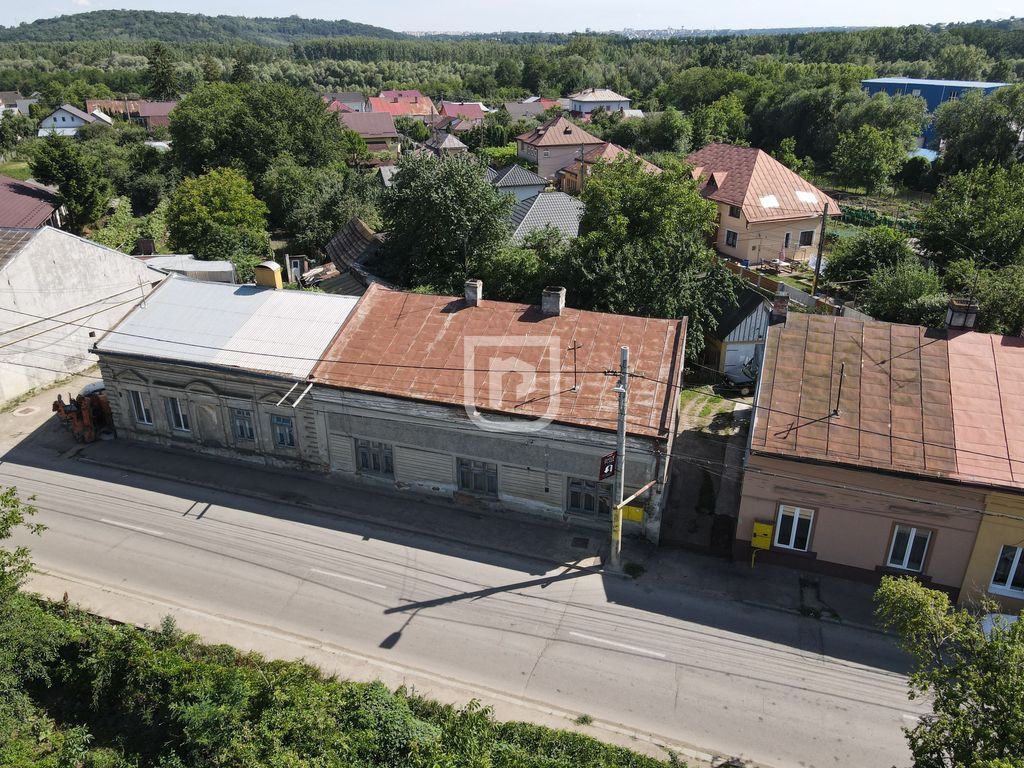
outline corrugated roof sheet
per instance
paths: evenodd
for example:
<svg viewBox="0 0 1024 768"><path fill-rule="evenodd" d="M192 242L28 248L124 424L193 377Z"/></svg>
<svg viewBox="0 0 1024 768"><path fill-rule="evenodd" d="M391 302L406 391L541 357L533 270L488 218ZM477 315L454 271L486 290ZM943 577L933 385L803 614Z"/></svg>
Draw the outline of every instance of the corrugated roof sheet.
<svg viewBox="0 0 1024 768"><path fill-rule="evenodd" d="M473 121L484 121L484 112L482 106L479 102L460 102L442 101L442 105L440 110L440 114L448 117L461 117Z"/></svg>
<svg viewBox="0 0 1024 768"><path fill-rule="evenodd" d="M10 260L20 252L37 233L38 229L29 229L5 228L0 230L0 271L10 262Z"/></svg>
<svg viewBox="0 0 1024 768"><path fill-rule="evenodd" d="M113 330L96 344L99 351L234 368L298 378L306 378L358 301L355 297L197 281L171 276Z"/></svg>
<svg viewBox="0 0 1024 768"><path fill-rule="evenodd" d="M59 205L57 195L42 185L33 182L23 181L0 175L0 227L19 227L36 228L41 226L51 218Z"/></svg>
<svg viewBox="0 0 1024 768"><path fill-rule="evenodd" d="M532 171L514 163L493 173L493 178L489 179L495 187L538 186L547 187L547 180Z"/></svg>
<svg viewBox="0 0 1024 768"><path fill-rule="evenodd" d="M841 215L841 209L835 200L760 149L722 144L711 144L688 156L687 162L694 166L695 177L700 179L702 192L707 198L730 205L741 207L747 220L751 222L804 218L821 215L825 203L828 202L830 215Z"/></svg>
<svg viewBox="0 0 1024 768"><path fill-rule="evenodd" d="M178 271L205 272L234 275L234 266L230 261L224 260L215 261L201 260L190 254L167 254L163 255L153 255L137 257L148 266L158 269Z"/></svg>
<svg viewBox="0 0 1024 768"><path fill-rule="evenodd" d="M753 451L825 462L910 473L921 476L1018 489L1024 488L1024 414L1019 406L1024 398L1024 339L969 332L950 332L914 326L791 313L786 323L769 329L752 441ZM839 386L842 364L846 363L840 396Z"/></svg>
<svg viewBox="0 0 1024 768"><path fill-rule="evenodd" d="M510 217L511 239L516 243L521 243L529 233L550 225L559 231L565 237L571 239L578 236L580 223L584 210L583 201L562 192L545 191L519 202L514 208Z"/></svg>
<svg viewBox="0 0 1024 768"><path fill-rule="evenodd" d="M628 432L641 435L667 437L678 390L662 382L680 382L687 321L656 319L564 309L559 316L544 316L536 306L485 300L478 306L468 306L464 299L391 291L372 284L313 374L314 380L326 385L463 407L468 391L478 409L527 416L545 415L550 407L555 421L615 431L618 407L613 378L602 372L618 368L620 345L630 346L630 367L646 376L630 379ZM527 381L516 375L502 377L492 400L492 372L466 381L466 369L490 371L496 355L503 371L522 363L538 373ZM573 393L573 355L565 350L576 341L579 388ZM502 345L481 342L474 353L473 343L481 337L500 338ZM554 367L550 349L559 349L559 365ZM465 364L469 342L471 365Z"/></svg>

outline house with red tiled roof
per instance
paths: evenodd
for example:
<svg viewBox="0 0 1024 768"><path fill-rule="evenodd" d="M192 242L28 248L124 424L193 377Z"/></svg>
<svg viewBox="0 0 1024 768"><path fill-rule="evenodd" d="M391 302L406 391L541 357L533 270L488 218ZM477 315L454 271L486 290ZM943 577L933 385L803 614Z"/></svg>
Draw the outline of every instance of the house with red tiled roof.
<svg viewBox="0 0 1024 768"><path fill-rule="evenodd" d="M842 215L838 202L760 149L723 144L711 144L687 156L694 178L698 180L702 195L716 203L720 212L714 247L723 255L751 265L778 259L785 261L807 261L817 250L823 212L827 203L829 216Z"/></svg>
<svg viewBox="0 0 1024 768"><path fill-rule="evenodd" d="M537 166L537 174L549 180L554 180L558 171L573 161L578 160L587 150L603 143L601 139L591 134L563 116L559 116L540 125L516 138L517 156Z"/></svg>
<svg viewBox="0 0 1024 768"><path fill-rule="evenodd" d="M662 173L660 168L618 145L608 142L604 142L586 150L582 157L560 169L556 175L556 185L562 192L577 194L581 191L586 179L590 174L597 163L613 163L620 158L632 159L640 163L646 172L654 174Z"/></svg>
<svg viewBox="0 0 1024 768"><path fill-rule="evenodd" d="M437 110L432 101L416 91L390 92L385 91L378 97L369 97L368 102L368 112L385 112L394 117L413 117L428 123L433 122L438 116Z"/></svg>
<svg viewBox="0 0 1024 768"><path fill-rule="evenodd" d="M1019 405L1024 397L1024 339L978 333L967 327L973 319L953 302L947 315L947 327L938 329L829 316L790 313L786 318L776 305L765 343L736 531L735 555L749 559L752 545L759 548L756 562L774 562L873 581L883 574L911 575L971 602L982 596L998 599L1015 612L1024 607L1024 419Z"/></svg>

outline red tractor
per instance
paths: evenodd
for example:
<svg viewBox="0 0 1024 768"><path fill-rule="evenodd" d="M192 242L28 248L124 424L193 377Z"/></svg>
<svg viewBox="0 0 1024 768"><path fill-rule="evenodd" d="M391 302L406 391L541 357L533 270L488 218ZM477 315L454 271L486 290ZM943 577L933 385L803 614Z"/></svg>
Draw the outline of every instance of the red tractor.
<svg viewBox="0 0 1024 768"><path fill-rule="evenodd" d="M97 382L84 387L76 398L70 398L66 404L60 394L53 405L53 410L62 424L72 433L78 442L90 443L96 440L102 432L113 432L113 421L103 382Z"/></svg>

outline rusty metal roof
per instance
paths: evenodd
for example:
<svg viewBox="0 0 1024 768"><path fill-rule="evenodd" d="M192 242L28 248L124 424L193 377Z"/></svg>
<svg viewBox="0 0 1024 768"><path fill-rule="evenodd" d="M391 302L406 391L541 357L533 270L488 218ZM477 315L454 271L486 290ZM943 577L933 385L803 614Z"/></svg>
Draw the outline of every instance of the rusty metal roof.
<svg viewBox="0 0 1024 768"><path fill-rule="evenodd" d="M1024 417L1019 406L1024 396L1024 339L825 316L791 314L786 323L769 329L751 447L754 452L899 472L982 485L1024 488Z"/></svg>
<svg viewBox="0 0 1024 768"><path fill-rule="evenodd" d="M16 227L35 228L40 227L50 219L59 206L59 201L56 193L37 183L17 180L0 174L0 227Z"/></svg>
<svg viewBox="0 0 1024 768"><path fill-rule="evenodd" d="M702 194L710 199L741 208L746 219L751 222L807 218L821 215L825 202L829 205L830 215L841 215L841 209L835 200L760 149L723 144L710 144L687 157L687 162L694 166L694 176L700 180Z"/></svg>
<svg viewBox="0 0 1024 768"><path fill-rule="evenodd" d="M562 116L559 116L542 124L531 131L518 136L517 139L527 144L539 147L548 146L590 145L603 143L601 139L594 136Z"/></svg>
<svg viewBox="0 0 1024 768"><path fill-rule="evenodd" d="M469 401L480 410L533 417L549 414L553 421L615 431L617 416L617 396L612 390L616 379L603 371L618 369L620 344L630 346L630 369L646 376L630 380L628 432L639 435L667 437L678 390L662 382L680 382L687 321L656 319L565 309L557 316L544 316L537 306L486 300L473 307L461 298L399 292L371 285L312 374L313 379L325 385L462 407ZM577 391L572 391L574 370L572 344L580 345L576 351Z"/></svg>

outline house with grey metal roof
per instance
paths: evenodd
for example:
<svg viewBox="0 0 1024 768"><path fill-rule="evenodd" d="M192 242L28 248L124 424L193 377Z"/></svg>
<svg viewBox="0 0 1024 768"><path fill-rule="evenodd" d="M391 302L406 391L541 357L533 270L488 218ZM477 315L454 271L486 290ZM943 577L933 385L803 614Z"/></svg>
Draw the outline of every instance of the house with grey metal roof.
<svg viewBox="0 0 1024 768"><path fill-rule="evenodd" d="M312 385L306 380L357 303L358 297L273 288L268 285L233 285L192 280L173 275L95 344L118 437L170 446L181 446L218 454L248 457L265 463L288 465L314 463L319 453L318 433L304 401Z"/></svg>
<svg viewBox="0 0 1024 768"><path fill-rule="evenodd" d="M0 228L0 403L11 400L34 388L44 387L94 366L96 358L90 351L90 333L101 333L114 326L166 276L132 257L88 240L47 226L42 228Z"/></svg>
<svg viewBox="0 0 1024 768"><path fill-rule="evenodd" d="M553 191L540 193L517 204L510 217L511 240L520 245L531 232L550 226L556 229L566 238L571 239L578 236L580 223L584 210L584 205L582 201L565 193Z"/></svg>
<svg viewBox="0 0 1024 768"><path fill-rule="evenodd" d="M488 179L494 187L500 191L513 194L519 203L542 192L547 188L548 184L547 180L530 170L518 165L514 164L488 174Z"/></svg>

